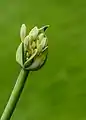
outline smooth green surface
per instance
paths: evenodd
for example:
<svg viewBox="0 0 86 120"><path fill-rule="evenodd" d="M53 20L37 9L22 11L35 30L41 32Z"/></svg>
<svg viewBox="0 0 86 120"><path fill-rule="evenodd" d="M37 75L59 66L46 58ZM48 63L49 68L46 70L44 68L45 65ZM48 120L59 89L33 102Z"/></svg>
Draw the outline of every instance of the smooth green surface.
<svg viewBox="0 0 86 120"><path fill-rule="evenodd" d="M25 23L30 29L36 25L40 27L43 25L49 24L50 26L46 32L49 40L49 53L48 60L45 66L41 70L36 72L32 72L29 77L22 95L21 98L13 115L12 120L86 120L86 0L43 0L44 1L37 0L31 1L33 0L14 0L16 1L8 0L0 0L0 115L1 115L8 99L12 89L16 81L16 79L19 73L20 69L19 65L15 62L15 56L16 50L20 42L19 35L19 30L22 23Z"/></svg>
<svg viewBox="0 0 86 120"><path fill-rule="evenodd" d="M24 88L28 75L29 71L27 71L23 69L21 69L20 73L17 79L14 87L11 94L9 99L4 110L2 115L1 116L0 120L10 120L14 111L15 111L16 105L17 105L20 98L22 92Z"/></svg>

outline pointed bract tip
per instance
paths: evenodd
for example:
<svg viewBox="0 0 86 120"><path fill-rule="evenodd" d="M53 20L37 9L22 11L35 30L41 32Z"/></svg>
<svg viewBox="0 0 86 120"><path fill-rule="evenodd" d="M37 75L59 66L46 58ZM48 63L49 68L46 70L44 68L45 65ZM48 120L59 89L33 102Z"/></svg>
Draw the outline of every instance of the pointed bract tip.
<svg viewBox="0 0 86 120"><path fill-rule="evenodd" d="M50 25L46 25L42 27L38 30L41 31L43 30L45 32Z"/></svg>

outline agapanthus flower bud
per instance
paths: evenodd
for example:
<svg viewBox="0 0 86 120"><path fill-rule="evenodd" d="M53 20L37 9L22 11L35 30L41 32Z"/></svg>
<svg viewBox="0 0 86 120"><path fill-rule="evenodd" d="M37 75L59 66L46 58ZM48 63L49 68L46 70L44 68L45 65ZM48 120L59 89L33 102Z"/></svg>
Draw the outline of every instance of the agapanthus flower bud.
<svg viewBox="0 0 86 120"><path fill-rule="evenodd" d="M37 26L33 28L29 33L29 37L31 40L35 40L39 32L39 29L37 27Z"/></svg>
<svg viewBox="0 0 86 120"><path fill-rule="evenodd" d="M22 24L20 31L20 35L21 41L23 41L26 35L26 28L25 24Z"/></svg>
<svg viewBox="0 0 86 120"><path fill-rule="evenodd" d="M16 60L21 66L23 68L27 70L37 70L43 66L47 58L48 50L48 42L47 38L45 34L45 30L49 27L47 26L45 26L41 28L35 27L30 31L28 35L26 35L26 26L23 24L20 30L20 37L22 42L20 44L17 50L16 55Z"/></svg>

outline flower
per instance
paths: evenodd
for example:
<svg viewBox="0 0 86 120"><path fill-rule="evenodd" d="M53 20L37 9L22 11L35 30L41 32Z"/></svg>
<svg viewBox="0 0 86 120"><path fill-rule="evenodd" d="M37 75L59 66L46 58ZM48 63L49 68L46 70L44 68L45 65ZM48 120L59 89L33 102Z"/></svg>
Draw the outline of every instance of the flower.
<svg viewBox="0 0 86 120"><path fill-rule="evenodd" d="M20 31L20 34L21 42L17 50L16 55L16 60L21 66L23 68L27 70L31 70L31 71L40 69L44 64L46 62L48 51L48 40L46 35L45 34L45 30L50 26L48 25L47 25L41 28L39 28L36 26L30 31L28 35L26 35L26 28L25 24L22 24Z"/></svg>

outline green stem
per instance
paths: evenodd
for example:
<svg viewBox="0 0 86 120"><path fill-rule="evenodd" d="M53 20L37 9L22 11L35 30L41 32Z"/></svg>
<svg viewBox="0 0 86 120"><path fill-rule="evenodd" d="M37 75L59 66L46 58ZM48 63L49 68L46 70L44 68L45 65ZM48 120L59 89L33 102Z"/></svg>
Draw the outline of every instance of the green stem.
<svg viewBox="0 0 86 120"><path fill-rule="evenodd" d="M17 103L20 97L20 96L25 84L29 71L27 71L23 69L22 69L19 75L13 90L10 97L8 102L2 115L0 120L10 120L11 117L13 113Z"/></svg>

